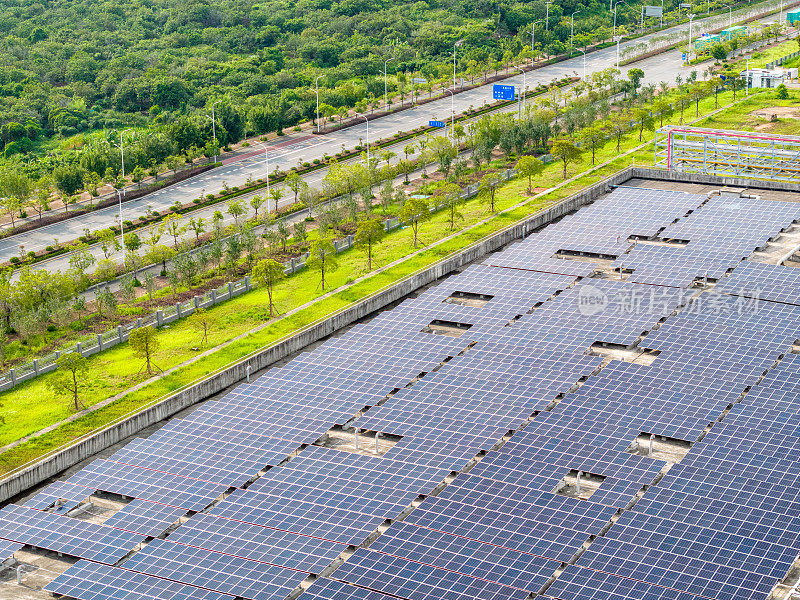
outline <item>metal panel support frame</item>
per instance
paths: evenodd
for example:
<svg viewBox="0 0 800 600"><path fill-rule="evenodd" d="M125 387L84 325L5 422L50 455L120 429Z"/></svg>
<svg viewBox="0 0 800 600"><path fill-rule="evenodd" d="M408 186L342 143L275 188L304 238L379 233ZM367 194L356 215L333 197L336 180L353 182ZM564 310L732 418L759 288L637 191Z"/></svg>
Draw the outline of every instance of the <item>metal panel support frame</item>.
<svg viewBox="0 0 800 600"><path fill-rule="evenodd" d="M800 137L764 134L748 132L685 127L662 127L656 131L654 147L654 164L678 172L800 183Z"/></svg>

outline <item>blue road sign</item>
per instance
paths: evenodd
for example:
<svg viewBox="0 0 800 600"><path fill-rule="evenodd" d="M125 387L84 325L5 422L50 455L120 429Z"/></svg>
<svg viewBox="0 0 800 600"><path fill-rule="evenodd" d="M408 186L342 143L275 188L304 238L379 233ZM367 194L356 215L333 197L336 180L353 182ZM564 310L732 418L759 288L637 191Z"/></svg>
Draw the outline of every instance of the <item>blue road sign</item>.
<svg viewBox="0 0 800 600"><path fill-rule="evenodd" d="M720 79L723 81L727 80L726 79L726 76L722 75L720 75Z"/></svg>
<svg viewBox="0 0 800 600"><path fill-rule="evenodd" d="M429 121L429 126L432 127L437 127L441 128L445 127L445 123L442 121L438 121L433 120Z"/></svg>
<svg viewBox="0 0 800 600"><path fill-rule="evenodd" d="M492 93L493 91L493 99L498 100L514 100L515 96L515 89L513 85L495 84L494 83Z"/></svg>

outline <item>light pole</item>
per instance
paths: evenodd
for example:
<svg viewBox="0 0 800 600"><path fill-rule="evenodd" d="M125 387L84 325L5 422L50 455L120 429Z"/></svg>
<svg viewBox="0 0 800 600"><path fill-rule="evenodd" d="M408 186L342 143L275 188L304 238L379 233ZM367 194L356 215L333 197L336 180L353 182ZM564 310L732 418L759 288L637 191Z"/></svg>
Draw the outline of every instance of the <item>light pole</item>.
<svg viewBox="0 0 800 600"><path fill-rule="evenodd" d="M453 91L448 89L444 90L449 93L450 93L451 97L451 135L454 140L454 132L453 134L454 126L454 100Z"/></svg>
<svg viewBox="0 0 800 600"><path fill-rule="evenodd" d="M619 69L620 55L620 42L623 37L624 36L617 36L615 37L616 43L616 67L618 71Z"/></svg>
<svg viewBox="0 0 800 600"><path fill-rule="evenodd" d="M725 6L729 9L729 29L732 25L732 6L730 5Z"/></svg>
<svg viewBox="0 0 800 600"><path fill-rule="evenodd" d="M574 34L574 18L575 14L577 14L581 11L576 11L572 13L571 18L571 24L570 45L570 56L574 46L573 40Z"/></svg>
<svg viewBox="0 0 800 600"><path fill-rule="evenodd" d="M121 234L120 238L121 240L121 245L123 256L123 266L125 265L126 259L124 239L123 223L122 212L122 193L118 188L114 188L117 193L119 202L119 210L120 230Z"/></svg>
<svg viewBox="0 0 800 600"><path fill-rule="evenodd" d="M531 64L533 68L533 66L535 58L535 27L537 23L540 23L544 21L540 20L539 20L532 23L531 45L532 53L532 62Z"/></svg>
<svg viewBox="0 0 800 600"><path fill-rule="evenodd" d="M367 163L368 169L370 166L370 151L369 128L369 122L368 118L364 115L360 113L354 113L359 117L364 118L366 123L366 129L367 151Z"/></svg>
<svg viewBox="0 0 800 600"><path fill-rule="evenodd" d="M751 74L749 72L749 59L747 59L746 62L746 96L749 96L749 90L751 78Z"/></svg>
<svg viewBox="0 0 800 600"><path fill-rule="evenodd" d="M523 84L518 96L518 117L521 117L521 110L524 91L526 88L526 75L525 71L518 67L514 66L512 68L519 70L523 75Z"/></svg>
<svg viewBox="0 0 800 600"><path fill-rule="evenodd" d="M552 5L552 1L546 3L546 17L545 21L546 25L546 31L549 31L549 7L551 3Z"/></svg>
<svg viewBox="0 0 800 600"><path fill-rule="evenodd" d="M269 160L268 149L266 145L261 142L256 140L255 143L259 145L263 148L265 153L266 175L266 191L267 197L269 197L270 191L270 183ZM267 200L267 206L269 206L269 200Z"/></svg>
<svg viewBox="0 0 800 600"><path fill-rule="evenodd" d="M583 56L583 74L582 78L585 82L586 76L586 55L585 51L575 48L579 51L582 52Z"/></svg>
<svg viewBox="0 0 800 600"><path fill-rule="evenodd" d="M454 42L453 61L453 89L457 88L456 87L456 48L463 43L463 39Z"/></svg>
<svg viewBox="0 0 800 600"><path fill-rule="evenodd" d="M385 89L384 98L384 110L388 110L388 97L387 76L387 72L388 62L389 62L395 59L390 58L385 61L384 74L384 84Z"/></svg>
<svg viewBox="0 0 800 600"><path fill-rule="evenodd" d="M320 78L324 77L324 75L319 75L315 80L316 102L316 109L317 129L317 133L321 132L320 131L319 108L319 95L318 82Z"/></svg>
<svg viewBox="0 0 800 600"><path fill-rule="evenodd" d="M623 0L617 0L617 1L614 5L614 10L613 8L614 13L613 22L612 35L612 39L616 34L616 28L617 12L617 8L620 3L625 4L625 5L630 7L630 5L626 2Z"/></svg>
<svg viewBox="0 0 800 600"><path fill-rule="evenodd" d="M692 56L691 58L692 45L691 41L692 37L692 22L696 15L696 14L692 13L688 15L689 21L689 43L688 54L689 64L691 64Z"/></svg>
<svg viewBox="0 0 800 600"><path fill-rule="evenodd" d="M212 104L211 108L212 112L211 120L212 122L212 133L214 144L214 162L216 165L217 159L217 149L215 129L215 111L214 106L222 101L217 101Z"/></svg>
<svg viewBox="0 0 800 600"><path fill-rule="evenodd" d="M123 188L122 192L124 196L126 193L125 171L124 158L124 134L135 129L131 128L129 129L123 130L120 134L120 139L121 161L121 170L122 174Z"/></svg>

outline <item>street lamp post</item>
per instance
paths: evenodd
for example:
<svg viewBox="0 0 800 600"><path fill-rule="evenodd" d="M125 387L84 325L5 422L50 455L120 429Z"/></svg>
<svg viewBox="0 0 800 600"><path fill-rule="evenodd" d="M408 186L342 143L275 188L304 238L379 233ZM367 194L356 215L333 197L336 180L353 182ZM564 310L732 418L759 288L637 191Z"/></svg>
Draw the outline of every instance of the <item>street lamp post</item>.
<svg viewBox="0 0 800 600"><path fill-rule="evenodd" d="M692 58L691 54L692 50L692 45L691 41L692 37L692 22L696 15L697 14L692 13L688 15L689 21L689 42L688 55L689 63L691 63Z"/></svg>
<svg viewBox="0 0 800 600"><path fill-rule="evenodd" d="M123 185L123 189L122 191L123 195L126 195L125 169L124 160L124 134L135 129L129 127L129 129L123 130L120 134L120 139L121 161L121 168Z"/></svg>
<svg viewBox="0 0 800 600"><path fill-rule="evenodd" d="M616 36L616 28L617 12L617 8L620 3L624 4L630 7L628 3L623 0L618 0L614 5L614 10L613 8L614 15L613 19L612 38Z"/></svg>
<svg viewBox="0 0 800 600"><path fill-rule="evenodd" d="M616 66L617 70L619 70L620 56L620 42L623 37L624 36L617 36L615 37L616 43Z"/></svg>
<svg viewBox="0 0 800 600"><path fill-rule="evenodd" d="M537 23L540 23L544 21L540 20L539 20L532 23L531 45L532 53L532 61L531 65L533 68L535 53L535 27Z"/></svg>
<svg viewBox="0 0 800 600"><path fill-rule="evenodd" d="M114 188L118 195L119 207L120 233L121 245L123 256L123 266L125 265L126 259L124 239L123 221L122 214L122 193L120 189Z"/></svg>
<svg viewBox="0 0 800 600"><path fill-rule="evenodd" d="M732 25L732 6L730 5L725 6L729 9L729 23L728 27L730 28Z"/></svg>
<svg viewBox="0 0 800 600"><path fill-rule="evenodd" d="M222 101L216 101L211 105L212 114L211 118L212 124L212 133L214 144L214 162L216 165L217 159L217 155L216 150L217 144L216 144L215 121L216 123L215 116L215 105Z"/></svg>
<svg viewBox="0 0 800 600"><path fill-rule="evenodd" d="M552 1L546 3L546 17L545 21L546 25L546 31L549 31L549 7L551 3L552 5Z"/></svg>
<svg viewBox="0 0 800 600"><path fill-rule="evenodd" d="M457 88L456 87L456 48L463 43L463 39L454 42L453 61L453 89Z"/></svg>
<svg viewBox="0 0 800 600"><path fill-rule="evenodd" d="M572 13L571 18L571 24L570 45L570 56L574 46L573 40L574 34L574 18L575 14L577 14L581 11L576 11Z"/></svg>
<svg viewBox="0 0 800 600"><path fill-rule="evenodd" d="M267 197L269 197L270 191L270 183L269 160L268 149L266 145L259 141L254 142L259 145L263 148L265 153L266 175L266 191Z"/></svg>
<svg viewBox="0 0 800 600"><path fill-rule="evenodd" d="M324 77L324 75L319 75L315 80L316 102L316 109L317 129L317 133L321 132L320 131L319 108L319 95L318 82L320 78Z"/></svg>
<svg viewBox="0 0 800 600"><path fill-rule="evenodd" d="M450 134L453 138L454 140L454 98L453 91L448 89L444 90L449 93L450 93L451 97L451 129ZM518 67L513 67L516 68Z"/></svg>
<svg viewBox="0 0 800 600"><path fill-rule="evenodd" d="M388 91L387 76L387 72L388 62L389 62L395 59L390 58L385 61L384 74L384 85L385 89L384 98L384 110L388 110Z"/></svg>
<svg viewBox="0 0 800 600"><path fill-rule="evenodd" d="M518 67L515 66L511 68L519 70L523 75L523 82L522 87L518 96L518 117L521 117L522 104L523 100L523 95L526 88L526 72Z"/></svg>
<svg viewBox="0 0 800 600"><path fill-rule="evenodd" d="M749 59L747 59L746 62L746 96L749 96L749 90L751 79L751 75L749 71Z"/></svg>
<svg viewBox="0 0 800 600"><path fill-rule="evenodd" d="M582 78L585 82L586 76L586 55L585 51L575 48L579 51L582 52L583 56L583 74Z"/></svg>
<svg viewBox="0 0 800 600"><path fill-rule="evenodd" d="M367 165L369 169L370 163L370 150L369 127L369 120L364 114L358 113L354 113L359 117L364 118L366 123L366 132L367 154Z"/></svg>

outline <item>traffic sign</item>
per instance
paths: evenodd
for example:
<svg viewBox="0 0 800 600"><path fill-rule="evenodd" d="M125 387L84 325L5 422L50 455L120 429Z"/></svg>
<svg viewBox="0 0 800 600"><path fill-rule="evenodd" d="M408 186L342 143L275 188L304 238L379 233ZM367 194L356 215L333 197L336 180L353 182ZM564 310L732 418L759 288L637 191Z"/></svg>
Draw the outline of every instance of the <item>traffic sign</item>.
<svg viewBox="0 0 800 600"><path fill-rule="evenodd" d="M515 96L515 88L513 85L495 84L493 86L493 99L498 100L514 100Z"/></svg>
<svg viewBox="0 0 800 600"><path fill-rule="evenodd" d="M418 84L422 84L427 83L427 79L425 78L419 77L415 77L412 79L412 83Z"/></svg>
<svg viewBox="0 0 800 600"><path fill-rule="evenodd" d="M445 127L445 123L442 121L432 120L430 121L429 122L429 126L432 127L437 127L441 128Z"/></svg>

